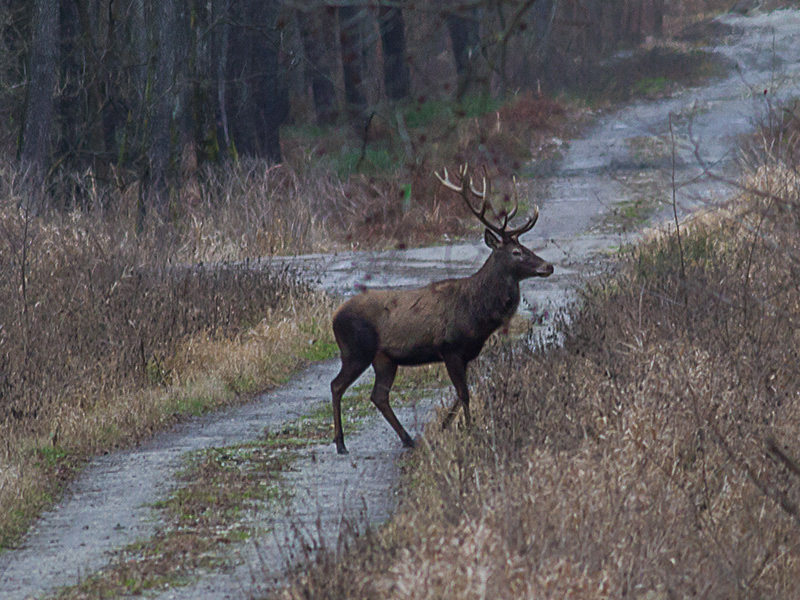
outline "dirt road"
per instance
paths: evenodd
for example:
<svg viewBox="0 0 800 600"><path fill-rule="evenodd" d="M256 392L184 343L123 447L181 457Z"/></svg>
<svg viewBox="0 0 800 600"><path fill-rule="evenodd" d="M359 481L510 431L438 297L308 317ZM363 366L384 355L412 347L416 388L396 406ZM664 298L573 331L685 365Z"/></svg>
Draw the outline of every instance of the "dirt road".
<svg viewBox="0 0 800 600"><path fill-rule="evenodd" d="M526 241L556 266L556 274L547 280L532 280L523 285L524 313L550 313L570 300L575 285L597 271L598 257L631 239L635 233L615 231L615 210L641 211L637 229L645 225L644 216L656 221L670 214L672 137L678 141L676 168L677 198L682 215L728 192L719 182L704 176L695 159L695 139L701 156L719 174L734 170L738 138L754 128L753 118L763 113L765 98L772 101L800 94L800 12L784 11L767 15L722 18L735 32L721 40L716 50L739 66L725 78L663 99L635 103L615 112L598 116L596 124L581 138L564 145L564 157L556 169L538 178L546 184L539 223ZM113 453L93 461L80 475L62 501L40 519L18 549L0 556L0 598L9 600L44 596L58 587L74 583L112 561L116 549L153 534L158 526L151 505L175 487L175 474L186 452L256 439L266 427L274 428L309 411L315 404L328 401L329 383L338 368L334 361L312 366L285 386L259 397L246 406L190 421L131 450ZM290 523L315 530L318 515L324 536L334 536L343 513L360 521L380 522L392 512L400 442L377 415L358 435L348 437L349 457L338 457L331 444L309 449L287 482L296 491L287 511L264 518L277 534L266 534L257 541L240 544L238 566L223 572L201 573L193 584L163 592L162 598L241 598L251 596L279 576L293 545L283 537ZM489 252L479 241L437 247L379 253L350 253L291 258L325 289L348 295L363 284L373 287L405 287L424 284L434 279L469 274L480 265ZM402 408L402 418L414 435L421 433L432 403ZM645 200L656 194L665 202L647 206ZM670 113L675 127L670 135Z"/></svg>

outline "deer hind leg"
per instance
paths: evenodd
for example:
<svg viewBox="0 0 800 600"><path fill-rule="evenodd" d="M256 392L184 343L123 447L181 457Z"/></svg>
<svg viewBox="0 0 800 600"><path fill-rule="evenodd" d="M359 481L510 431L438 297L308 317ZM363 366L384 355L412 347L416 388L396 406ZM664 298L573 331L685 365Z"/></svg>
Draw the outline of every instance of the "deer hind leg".
<svg viewBox="0 0 800 600"><path fill-rule="evenodd" d="M465 422L468 427L471 423L471 417L469 409L469 393L466 378L466 362L458 355L449 355L444 357L445 366L456 391L457 399L451 407L445 417L442 424L442 428L446 429L455 417L457 413L459 405L464 406Z"/></svg>
<svg viewBox="0 0 800 600"><path fill-rule="evenodd" d="M335 338L341 352L342 367L339 373L331 383L332 401L334 428L334 440L338 454L347 454L344 439L341 418L341 398L346 390L368 367L377 353L378 339L377 334L371 326L350 311L344 310L337 313L333 320L333 327Z"/></svg>
<svg viewBox="0 0 800 600"><path fill-rule="evenodd" d="M389 393L394 381L398 367L397 363L387 356L379 352L376 356L373 362L373 367L375 371L375 381L371 396L372 401L399 436L402 442L405 447L414 447L414 441L401 424L394 413L389 403Z"/></svg>

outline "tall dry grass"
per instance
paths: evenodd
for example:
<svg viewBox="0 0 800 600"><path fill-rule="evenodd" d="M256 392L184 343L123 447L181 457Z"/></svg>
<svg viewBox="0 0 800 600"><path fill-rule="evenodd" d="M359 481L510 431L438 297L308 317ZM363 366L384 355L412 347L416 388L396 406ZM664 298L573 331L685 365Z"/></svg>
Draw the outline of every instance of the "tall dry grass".
<svg viewBox="0 0 800 600"><path fill-rule="evenodd" d="M12 172L0 174L0 390L0 548L13 544L33 516L56 496L62 482L70 478L74 468L91 455L134 442L188 413L193 414L238 401L240 397L281 381L332 338L324 326L331 308L329 299L312 290L287 268L242 262L186 263L189 258L247 256L260 242L251 242L266 224L251 227L239 237L242 247L236 248L233 228L213 239L190 245L192 231L178 231L161 223L148 223L138 234L134 209L127 213L126 196L116 196L117 206L104 206L100 192L81 210L36 213L28 209L31 193ZM269 216L294 215L286 230L272 231L275 236L309 236L314 226L299 209L274 207ZM224 206L212 214L220 226L234 227L233 206ZM266 184L253 176L255 188Z"/></svg>
<svg viewBox="0 0 800 600"><path fill-rule="evenodd" d="M282 598L644 598L796 598L800 577L800 333L800 178L783 163L755 171L744 184L748 189L726 207L683 224L681 248L673 235L660 235L627 255L616 273L592 284L562 326L564 345L544 351L531 341L498 343L474 372L475 428L441 432L434 423L413 458L404 486L408 493L399 514L386 528L341 545L346 549L322 554L314 568L298 573Z"/></svg>

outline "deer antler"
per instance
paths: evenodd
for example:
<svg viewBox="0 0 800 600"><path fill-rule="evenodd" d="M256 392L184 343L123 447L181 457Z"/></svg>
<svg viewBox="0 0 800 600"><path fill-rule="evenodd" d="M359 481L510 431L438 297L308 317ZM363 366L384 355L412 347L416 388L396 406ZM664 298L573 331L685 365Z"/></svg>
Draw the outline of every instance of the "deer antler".
<svg viewBox="0 0 800 600"><path fill-rule="evenodd" d="M458 184L451 182L447 169L443 167L443 173L433 172L438 180L447 188L461 195L470 210L486 228L492 231L504 239L514 238L532 229L538 218L539 211L538 206L534 207L533 213L521 227L509 229L508 225L517 213L519 208L519 202L516 182L516 178L513 179L514 187L514 206L512 210L502 215L502 224L499 226L492 223L485 217L487 208L491 210L495 218L500 222L501 218L490 203L489 199L487 179L485 175L482 179L482 190L478 191L475 187L466 163L459 168L457 180ZM480 210L476 209L468 197L470 193L482 201Z"/></svg>
<svg viewBox="0 0 800 600"><path fill-rule="evenodd" d="M504 224L504 228L510 237L517 237L533 228L538 219L539 213L538 205L534 205L533 214L529 216L525 223L520 227L509 230L507 228L507 224L515 216L518 211L519 206L518 191L516 177L512 178L514 190L514 200L515 204L513 209L508 214Z"/></svg>
<svg viewBox="0 0 800 600"><path fill-rule="evenodd" d="M461 195L470 211L477 217L479 221L489 229L499 235L503 235L503 228L493 224L485 216L487 208L492 208L492 213L495 213L488 200L486 176L483 179L482 186L482 190L478 191L474 186L472 178L468 172L468 164L464 163L459 169L457 180L458 180L458 185L451 180L446 167L442 169L444 174L434 173L438 180L447 188ZM477 210L473 205L469 197L470 193L482 201L480 210ZM466 186L464 182L468 182Z"/></svg>

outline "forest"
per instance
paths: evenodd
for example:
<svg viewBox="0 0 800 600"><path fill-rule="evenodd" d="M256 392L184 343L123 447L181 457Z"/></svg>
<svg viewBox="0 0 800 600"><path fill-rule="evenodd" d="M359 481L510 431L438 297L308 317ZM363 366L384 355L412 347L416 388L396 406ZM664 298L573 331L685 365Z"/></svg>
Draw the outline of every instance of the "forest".
<svg viewBox="0 0 800 600"><path fill-rule="evenodd" d="M85 208L117 202L120 193L134 197L140 221L149 212L163 218L182 214L181 205L191 201L199 171L255 157L276 165L286 160L303 161L303 144L286 144L283 131L289 126L307 132L336 126L340 142L353 146L358 169L369 155L367 144L382 137L396 145L382 159L402 163L419 162L419 147L429 145L430 138L409 133L438 102L455 102L456 111L468 115L495 106L492 102L526 90L548 93L585 78L603 56L661 33L665 23L665 0L451 0L430 5L409 0L377 2L297 2L273 0L8 0L0 10L0 105L4 114L0 128L0 153L35 191L25 195L36 208Z"/></svg>

